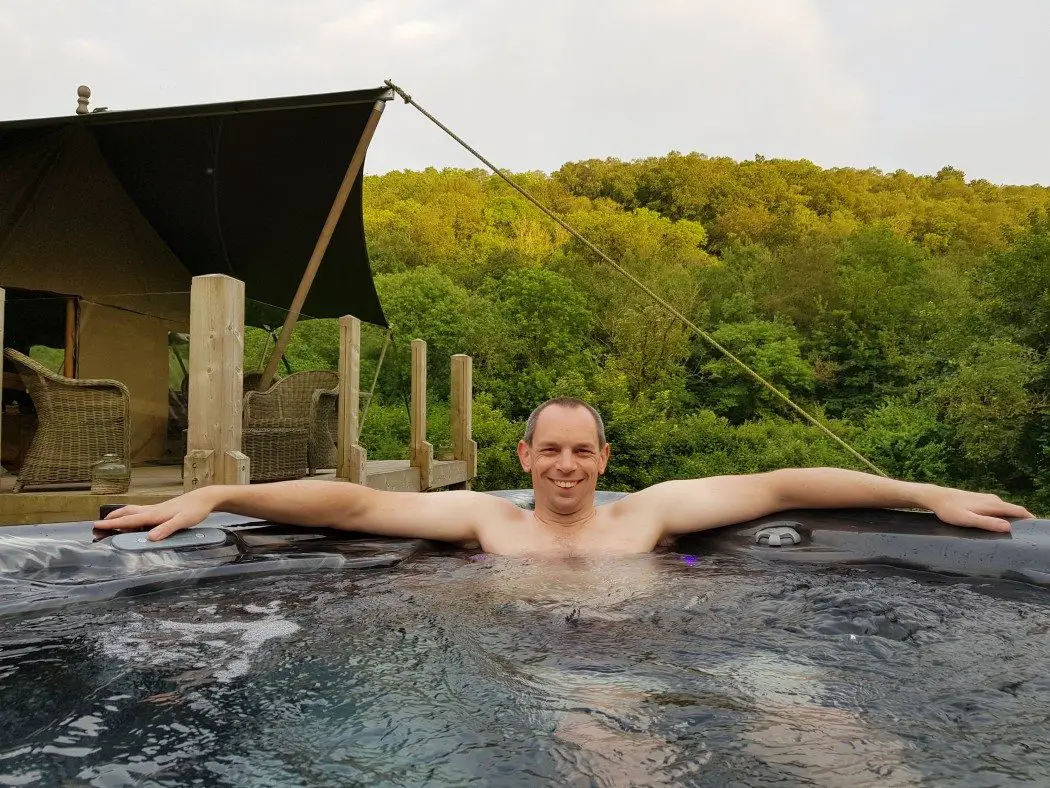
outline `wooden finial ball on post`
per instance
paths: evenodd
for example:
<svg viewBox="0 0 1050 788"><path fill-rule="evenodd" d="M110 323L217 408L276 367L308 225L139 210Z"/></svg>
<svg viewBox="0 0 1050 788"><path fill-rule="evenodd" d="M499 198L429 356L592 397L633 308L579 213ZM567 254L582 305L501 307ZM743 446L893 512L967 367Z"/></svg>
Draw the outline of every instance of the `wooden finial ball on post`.
<svg viewBox="0 0 1050 788"><path fill-rule="evenodd" d="M82 85L77 88L77 105L76 114L80 115L89 113L88 106L91 94L91 90L88 86Z"/></svg>

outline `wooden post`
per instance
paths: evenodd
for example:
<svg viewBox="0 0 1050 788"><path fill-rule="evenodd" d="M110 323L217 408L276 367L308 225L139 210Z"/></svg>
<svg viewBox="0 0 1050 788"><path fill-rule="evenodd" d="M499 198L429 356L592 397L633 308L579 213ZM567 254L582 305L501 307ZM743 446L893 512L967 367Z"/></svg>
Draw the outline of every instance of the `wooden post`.
<svg viewBox="0 0 1050 788"><path fill-rule="evenodd" d="M242 453L242 409L244 322L244 283L226 275L212 274L194 277L191 283L188 435L187 454L184 460L184 491L212 484L247 484L250 478L248 458Z"/></svg>
<svg viewBox="0 0 1050 788"><path fill-rule="evenodd" d="M454 459L467 462L468 479L463 483L463 489L470 489L470 482L477 474L477 444L472 438L472 358L468 355L458 354L451 357L451 419L453 454Z"/></svg>
<svg viewBox="0 0 1050 788"><path fill-rule="evenodd" d="M420 479L420 491L431 489L433 461L433 446L426 441L427 425L427 345L423 339L413 339L411 345L411 465L419 469Z"/></svg>
<svg viewBox="0 0 1050 788"><path fill-rule="evenodd" d="M336 228L349 195L363 165L365 154L385 106L385 101L376 101L373 107L333 202L330 211L302 277L272 354L259 382L259 390L264 390L270 386L280 360L287 346L317 271Z"/></svg>
<svg viewBox="0 0 1050 788"><path fill-rule="evenodd" d="M337 441L338 453L337 478L363 485L367 482L366 453L360 442L360 358L361 322L357 317L346 316L339 318L340 339L339 374L338 423Z"/></svg>
<svg viewBox="0 0 1050 788"><path fill-rule="evenodd" d="M68 378L74 378L76 374L75 358L76 354L76 299L69 296L66 300L65 325L65 342L63 368L63 375Z"/></svg>

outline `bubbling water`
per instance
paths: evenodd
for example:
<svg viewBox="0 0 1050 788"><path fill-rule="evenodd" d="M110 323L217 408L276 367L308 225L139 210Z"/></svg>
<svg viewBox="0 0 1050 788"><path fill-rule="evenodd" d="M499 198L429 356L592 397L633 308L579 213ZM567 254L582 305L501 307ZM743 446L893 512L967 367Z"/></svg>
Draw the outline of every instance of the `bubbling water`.
<svg viewBox="0 0 1050 788"><path fill-rule="evenodd" d="M0 638L0 784L89 784L348 785L486 782L493 785L666 784L971 785L1050 781L1050 732L1044 722L1050 693L1044 655L1050 645L1050 606L1044 590L869 569L768 566L737 555L704 556L689 562L668 555L564 560L428 556L392 569L259 578L8 620Z"/></svg>

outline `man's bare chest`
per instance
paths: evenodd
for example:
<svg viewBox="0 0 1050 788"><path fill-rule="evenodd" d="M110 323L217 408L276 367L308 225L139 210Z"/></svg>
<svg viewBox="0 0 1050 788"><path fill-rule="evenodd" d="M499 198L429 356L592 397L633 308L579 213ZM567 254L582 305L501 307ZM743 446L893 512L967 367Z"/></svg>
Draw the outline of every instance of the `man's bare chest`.
<svg viewBox="0 0 1050 788"><path fill-rule="evenodd" d="M541 554L570 555L614 554L626 555L650 552L657 544L659 535L651 523L627 523L617 518L607 517L598 517L582 526L569 528L544 523L537 518L531 518L496 528L483 535L482 549L493 554L512 555L536 553Z"/></svg>

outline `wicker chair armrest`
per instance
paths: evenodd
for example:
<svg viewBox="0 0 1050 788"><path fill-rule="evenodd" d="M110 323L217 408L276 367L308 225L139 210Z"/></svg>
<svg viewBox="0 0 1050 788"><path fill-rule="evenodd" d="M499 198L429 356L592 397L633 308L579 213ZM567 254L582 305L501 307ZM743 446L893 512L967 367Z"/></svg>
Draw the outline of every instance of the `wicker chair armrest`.
<svg viewBox="0 0 1050 788"><path fill-rule="evenodd" d="M257 401L261 403L273 400L279 400L279 392L275 391L272 388L265 391L254 390L243 393L245 406L252 401Z"/></svg>
<svg viewBox="0 0 1050 788"><path fill-rule="evenodd" d="M338 462L336 446L338 430L338 387L331 389L317 389L311 392L308 423L309 431L309 453L311 474L318 468L334 467Z"/></svg>
<svg viewBox="0 0 1050 788"><path fill-rule="evenodd" d="M130 392L127 386L119 380L110 379L70 378L56 373L34 359L11 349L4 349L3 353L6 358L10 359L18 366L23 367L47 379L50 384L60 386L90 388L110 388L115 389L124 397L130 399Z"/></svg>
<svg viewBox="0 0 1050 788"><path fill-rule="evenodd" d="M311 395L310 408L309 412L311 424L315 420L322 411L322 408L332 407L333 403L337 408L338 396L338 388L328 390L324 389L315 390Z"/></svg>
<svg viewBox="0 0 1050 788"><path fill-rule="evenodd" d="M293 426L282 415L280 392L271 388L264 391L250 391L243 394L242 407L242 424L246 427L262 427Z"/></svg>
<svg viewBox="0 0 1050 788"><path fill-rule="evenodd" d="M120 381L109 379L74 379L61 376L57 376L52 382L66 386L77 388L90 388L113 389L117 391L124 397L130 398L130 391L126 385Z"/></svg>
<svg viewBox="0 0 1050 788"><path fill-rule="evenodd" d="M243 394L242 403L242 421L245 427L250 426L252 415L251 417L253 404L258 407L259 401L257 399L265 393L255 390L251 390Z"/></svg>

